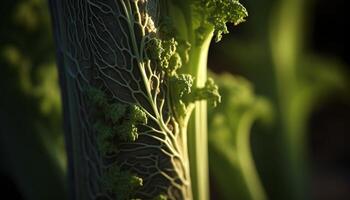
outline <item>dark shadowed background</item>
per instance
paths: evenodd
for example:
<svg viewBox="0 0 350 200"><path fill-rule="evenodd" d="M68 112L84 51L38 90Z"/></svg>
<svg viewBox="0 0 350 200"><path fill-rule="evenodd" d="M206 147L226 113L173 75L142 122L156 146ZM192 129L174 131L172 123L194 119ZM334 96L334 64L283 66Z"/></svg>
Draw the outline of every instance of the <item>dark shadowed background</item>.
<svg viewBox="0 0 350 200"><path fill-rule="evenodd" d="M63 199L65 195L64 180L65 167L64 145L62 133L61 107L54 56L54 48L47 5L44 0L13 0L1 2L0 47L0 168L1 195L9 199L26 199L31 192L38 189L48 193L53 189L61 195L56 199ZM329 92L327 97L317 100L305 122L307 127L306 134L308 166L310 173L310 181L308 185L311 192L311 199L319 200L350 199L350 111L349 90ZM209 54L209 68L216 73L228 72L245 77L252 82L258 95L269 96L274 96L264 78L269 79L270 69L265 66L271 65L269 43L273 43L274 38L269 38L269 29L271 5L277 0L263 1L267 4L246 0L241 2L248 8L249 16L246 22L236 27L230 26L230 34L226 35L220 43L213 42ZM303 45L302 50L310 55L304 63L323 63L326 58L330 68L340 68L346 83L349 83L350 65L350 59L345 47L349 35L348 26L348 14L345 0L313 0L306 8L306 17L302 27L303 35ZM257 166L263 168L259 171L266 185L274 185L269 180L272 169L267 169L261 154L261 147L257 144L253 149L254 154L257 158ZM220 199L220 194L213 178L211 192L212 199ZM278 188L273 187L266 189L271 199L278 199ZM252 144L262 140L263 135L255 133L253 128ZM279 157L271 156L270 164ZM287 29L290 24L285 24Z"/></svg>

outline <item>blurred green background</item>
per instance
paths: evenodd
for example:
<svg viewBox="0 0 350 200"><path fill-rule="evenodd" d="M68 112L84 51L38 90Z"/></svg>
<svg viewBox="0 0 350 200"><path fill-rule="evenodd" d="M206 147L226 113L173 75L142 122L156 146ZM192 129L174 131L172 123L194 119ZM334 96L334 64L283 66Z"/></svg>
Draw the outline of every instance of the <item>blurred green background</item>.
<svg viewBox="0 0 350 200"><path fill-rule="evenodd" d="M211 75L219 85L223 101L217 108L209 110L209 157L211 192L211 199L279 199L314 199L318 200L350 199L350 123L349 57L345 49L346 36L348 35L344 0L265 0L255 1L241 0L250 13L246 22L236 27L231 27L230 34L226 35L220 43L213 42L209 54L209 64ZM47 4L46 0L13 0L1 2L0 59L0 178L2 194L9 194L12 199L66 199L66 162L64 145L61 104L57 70L55 66L55 53Z"/></svg>

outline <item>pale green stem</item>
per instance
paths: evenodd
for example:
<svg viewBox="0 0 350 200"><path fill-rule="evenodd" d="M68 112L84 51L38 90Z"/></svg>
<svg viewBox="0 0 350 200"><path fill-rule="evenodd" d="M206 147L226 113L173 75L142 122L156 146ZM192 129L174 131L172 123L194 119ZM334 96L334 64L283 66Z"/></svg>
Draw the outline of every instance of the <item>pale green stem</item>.
<svg viewBox="0 0 350 200"><path fill-rule="evenodd" d="M195 107L189 122L188 127L188 139L189 153L190 167L193 196L193 200L205 200L209 199L209 183L208 179L209 175L208 168L208 151L207 120L207 105L206 101L200 101L195 103ZM201 46L197 46L193 45L190 54L190 61L187 68L188 72L196 77L195 82L195 87L203 87L207 79L207 58L210 42L212 38L212 33L210 33Z"/></svg>
<svg viewBox="0 0 350 200"><path fill-rule="evenodd" d="M192 114L188 122L187 133L187 140L191 181L192 192L194 200L209 200L209 181L208 158L207 118L207 106L206 101L195 102ZM185 1L177 1L178 4L172 4L175 2L167 1L169 10L168 9L168 14L173 17L176 27L179 32L179 37L191 43L191 49L189 53L189 62L183 65L180 70L181 73L189 74L195 77L194 84L195 87L203 87L207 79L207 59L210 43L213 36L213 31L208 26L208 31L204 40L199 44L197 43L198 39L193 28L191 11L191 7Z"/></svg>
<svg viewBox="0 0 350 200"><path fill-rule="evenodd" d="M238 161L240 169L243 174L244 181L245 181L250 195L252 200L266 200L267 198L255 166L251 150L250 138L251 128L253 123L255 119L255 110L251 109L243 114L243 115L238 126L236 138L237 154L236 154Z"/></svg>

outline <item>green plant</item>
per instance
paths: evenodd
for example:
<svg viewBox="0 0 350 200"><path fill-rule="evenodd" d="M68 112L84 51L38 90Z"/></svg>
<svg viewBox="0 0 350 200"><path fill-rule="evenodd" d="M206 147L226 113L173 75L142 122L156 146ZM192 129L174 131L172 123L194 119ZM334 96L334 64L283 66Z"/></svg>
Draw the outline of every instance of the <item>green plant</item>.
<svg viewBox="0 0 350 200"><path fill-rule="evenodd" d="M229 63L237 63L234 70L239 72L253 83L257 93L269 99L273 105L275 116L273 124L266 135L266 130L257 127L252 139L254 154L261 180L270 199L310 199L310 191L308 153L308 142L307 131L308 121L314 109L336 94L349 94L348 75L340 61L326 56L321 57L315 54L311 47L310 29L313 27L309 24L313 17L314 1L290 0L281 0L275 1L265 0L252 3L246 2L250 10L254 15L250 17L250 22L246 23L245 32L239 36L230 38L221 47L214 50L219 51ZM267 159L272 155L274 159Z"/></svg>
<svg viewBox="0 0 350 200"><path fill-rule="evenodd" d="M219 85L221 94L223 99L221 104L215 109L210 109L208 114L209 148L209 160L210 172L213 177L214 182L220 195L220 199L246 199L261 200L268 199L263 185L262 184L256 168L252 152L251 137L252 128L256 121L263 122L264 125L270 125L273 118L272 108L269 102L264 98L255 95L251 84L244 78L227 74L223 74L214 76L217 83Z"/></svg>
<svg viewBox="0 0 350 200"><path fill-rule="evenodd" d="M245 9L237 0L205 0L179 1L161 0L79 1L71 0L59 1L51 0L50 4L55 29L58 63L65 115L66 134L72 195L78 199L94 199L102 197L121 199L138 198L153 199L208 199L207 133L206 106L206 99L214 106L221 100L217 87L212 79L207 79L207 57L210 41L214 35L217 42L227 32L226 22L237 24L243 21L247 14Z"/></svg>

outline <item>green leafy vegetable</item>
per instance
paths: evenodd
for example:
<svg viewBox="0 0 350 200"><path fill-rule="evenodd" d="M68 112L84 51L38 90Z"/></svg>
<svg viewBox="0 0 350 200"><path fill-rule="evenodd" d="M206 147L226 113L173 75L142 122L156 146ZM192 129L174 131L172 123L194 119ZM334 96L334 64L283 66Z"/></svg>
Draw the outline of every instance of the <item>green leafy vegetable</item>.
<svg viewBox="0 0 350 200"><path fill-rule="evenodd" d="M56 34L63 63L60 69L62 75L61 82L67 99L65 106L70 129L69 137L72 141L73 154L71 162L76 169L83 169L76 172L77 181L89 184L78 184L81 199L89 199L98 194L111 198L118 196L122 199L132 198L151 199L199 199L204 200L209 197L203 191L207 190L207 163L198 157L189 157L188 152L201 147L202 151L206 155L206 142L187 141L188 135L206 134L206 131L187 133L188 126L205 126L192 121L191 114L201 112L202 118L206 118L205 100L209 100L215 106L220 100L218 88L212 80L206 78L206 61L209 45L214 32L219 39L225 31L226 22L240 23L246 15L245 9L236 1L206 1L204 7L199 5L202 1L129 0L113 1L78 1L70 0L58 1L52 0L51 4L56 22ZM102 176L106 185L100 185L95 180ZM202 174L203 185L199 186L201 181L197 179L199 170ZM203 33L198 35L198 29L203 29ZM129 174L135 174L136 178Z"/></svg>
<svg viewBox="0 0 350 200"><path fill-rule="evenodd" d="M228 74L224 74L215 77L220 87L223 98L223 102L218 105L217 109L211 109L209 112L209 130L210 164L211 170L219 191L223 199L251 199L258 200L267 199L264 188L258 176L251 151L250 136L251 128L257 119L263 119L267 122L271 121L272 117L271 106L265 99L255 96L252 87L248 81L240 77L235 77Z"/></svg>

